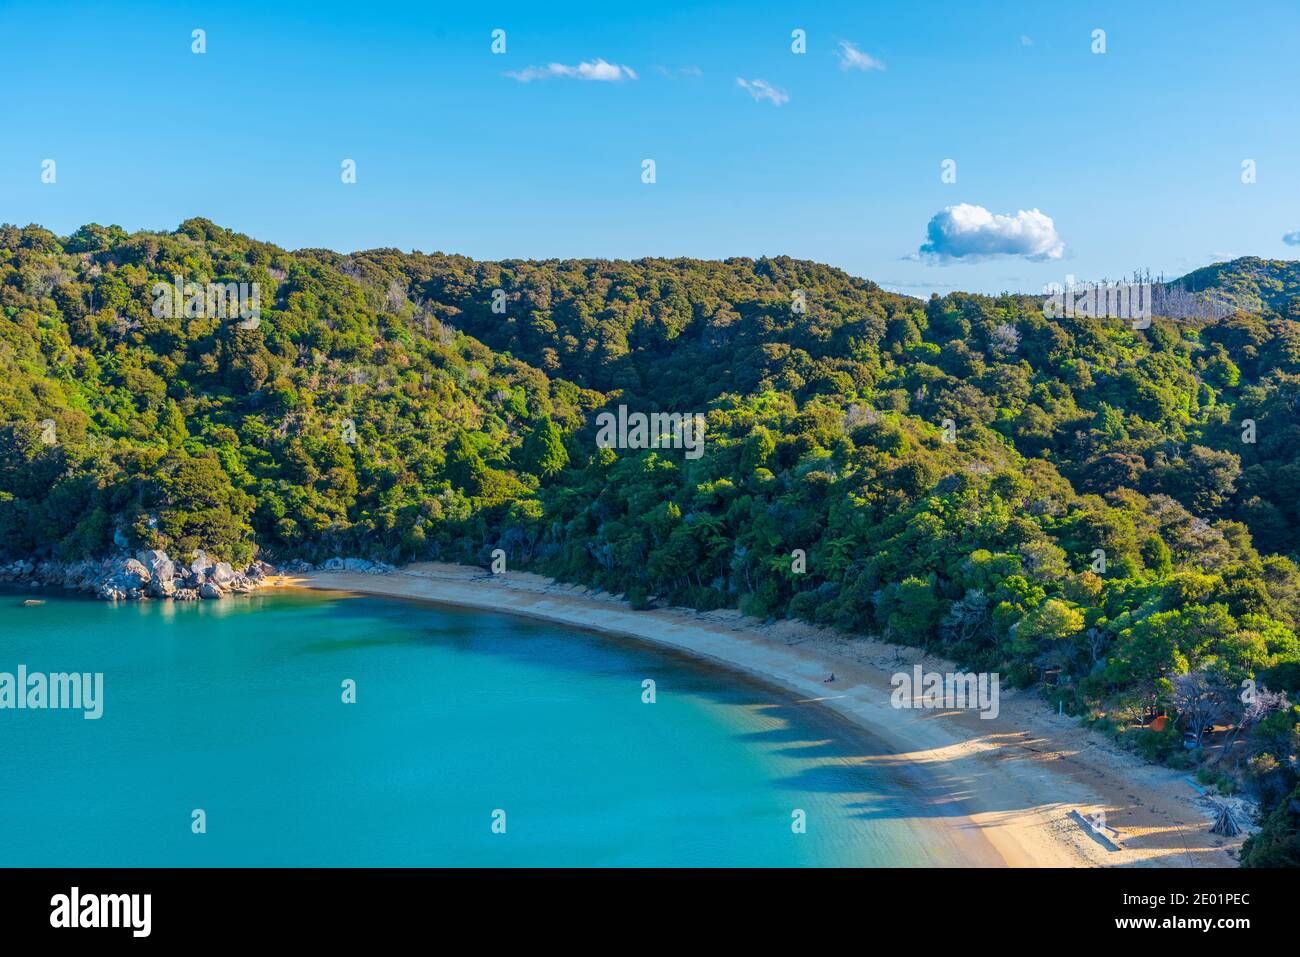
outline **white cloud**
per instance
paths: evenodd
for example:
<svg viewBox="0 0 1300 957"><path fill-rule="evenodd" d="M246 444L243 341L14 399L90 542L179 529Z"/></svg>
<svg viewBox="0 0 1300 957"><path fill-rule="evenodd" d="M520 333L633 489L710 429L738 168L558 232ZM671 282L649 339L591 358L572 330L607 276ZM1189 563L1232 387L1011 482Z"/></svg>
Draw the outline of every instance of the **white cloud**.
<svg viewBox="0 0 1300 957"><path fill-rule="evenodd" d="M1022 46L1032 46L1034 42L1033 38L1026 35L1020 35L1019 39Z"/></svg>
<svg viewBox="0 0 1300 957"><path fill-rule="evenodd" d="M1282 240L1285 244L1293 246L1300 245L1300 230L1292 230L1287 232L1282 236Z"/></svg>
<svg viewBox="0 0 1300 957"><path fill-rule="evenodd" d="M1056 230L1052 219L1037 209L1026 211L1022 210L1013 215L994 214L979 205L960 204L947 207L932 217L927 227L927 242L920 247L919 253L944 263L960 260L977 261L994 256L1019 256L1036 261L1058 260L1062 257L1065 245Z"/></svg>
<svg viewBox="0 0 1300 957"><path fill-rule="evenodd" d="M508 71L505 75L524 83L554 77L606 82L621 82L626 79L638 79L637 73L631 68L625 65L608 63L602 59L598 58L591 62L584 62L573 66L557 63L552 63L545 66L530 66L520 71Z"/></svg>
<svg viewBox="0 0 1300 957"><path fill-rule="evenodd" d="M789 101L789 96L785 91L778 89L761 79L750 81L737 77L737 85L746 90L755 101L770 100L775 106L779 106Z"/></svg>
<svg viewBox="0 0 1300 957"><path fill-rule="evenodd" d="M885 64L862 51L853 42L839 40L840 50L836 51L842 70L854 69L863 71L880 70L886 70Z"/></svg>
<svg viewBox="0 0 1300 957"><path fill-rule="evenodd" d="M674 69L660 65L655 68L660 75L671 78L686 77L698 77L702 76L702 70L697 66L692 65Z"/></svg>

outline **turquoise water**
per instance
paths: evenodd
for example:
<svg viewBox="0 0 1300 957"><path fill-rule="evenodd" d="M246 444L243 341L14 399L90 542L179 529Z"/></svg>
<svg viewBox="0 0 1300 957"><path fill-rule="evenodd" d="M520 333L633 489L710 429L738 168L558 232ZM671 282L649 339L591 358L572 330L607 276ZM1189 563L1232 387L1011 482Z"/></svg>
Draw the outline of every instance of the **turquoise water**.
<svg viewBox="0 0 1300 957"><path fill-rule="evenodd" d="M22 594L0 593L0 670L104 672L104 715L94 722L73 711L0 710L0 866L292 865L465 866L925 865L959 863L957 845L938 827L932 796L871 766L872 741L831 715L704 666L623 641L519 619L367 597L288 592L213 602L111 604L44 594L45 605L24 608ZM192 834L192 810L206 813L206 834ZM645 678L656 681L656 704L641 702ZM793 810L806 812L807 833L792 833ZM356 681L356 704L342 703L344 679ZM491 831L495 810L505 810L505 834Z"/></svg>

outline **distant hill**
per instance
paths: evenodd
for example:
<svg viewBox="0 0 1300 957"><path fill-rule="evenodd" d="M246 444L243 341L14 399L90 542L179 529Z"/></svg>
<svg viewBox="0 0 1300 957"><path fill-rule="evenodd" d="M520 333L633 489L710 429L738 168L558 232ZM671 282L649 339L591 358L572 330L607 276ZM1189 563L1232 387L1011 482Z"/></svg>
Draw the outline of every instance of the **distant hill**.
<svg viewBox="0 0 1300 957"><path fill-rule="evenodd" d="M1233 309L1249 313L1269 313L1281 317L1300 319L1300 262L1262 259L1257 257L1243 257L1234 260L1203 267L1165 284L1167 289L1181 289L1190 293L1204 295Z"/></svg>

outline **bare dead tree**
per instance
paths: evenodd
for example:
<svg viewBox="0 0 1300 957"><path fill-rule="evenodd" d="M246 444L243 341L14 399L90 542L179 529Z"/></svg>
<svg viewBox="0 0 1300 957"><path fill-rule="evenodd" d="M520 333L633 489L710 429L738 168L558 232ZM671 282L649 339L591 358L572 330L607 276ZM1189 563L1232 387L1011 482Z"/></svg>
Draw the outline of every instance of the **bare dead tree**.
<svg viewBox="0 0 1300 957"><path fill-rule="evenodd" d="M1000 354L1007 355L1014 353L1020 345L1021 335L1014 325L1004 322L994 328L989 337L989 346L992 351Z"/></svg>
<svg viewBox="0 0 1300 957"><path fill-rule="evenodd" d="M1289 706L1286 694L1282 692L1273 692L1261 687L1248 694L1242 694L1242 707L1230 736L1225 746L1225 753L1230 750L1243 732L1256 725L1270 715Z"/></svg>
<svg viewBox="0 0 1300 957"><path fill-rule="evenodd" d="M1085 633L1085 639L1087 646L1093 665L1099 663L1101 651L1105 646L1108 635L1105 630L1095 627L1089 627Z"/></svg>
<svg viewBox="0 0 1300 957"><path fill-rule="evenodd" d="M1186 719L1189 730L1194 736L1198 748L1206 731L1210 729L1217 720L1227 716L1227 708L1221 684L1202 670L1175 676L1172 681L1173 691L1172 702L1179 713L1179 720Z"/></svg>

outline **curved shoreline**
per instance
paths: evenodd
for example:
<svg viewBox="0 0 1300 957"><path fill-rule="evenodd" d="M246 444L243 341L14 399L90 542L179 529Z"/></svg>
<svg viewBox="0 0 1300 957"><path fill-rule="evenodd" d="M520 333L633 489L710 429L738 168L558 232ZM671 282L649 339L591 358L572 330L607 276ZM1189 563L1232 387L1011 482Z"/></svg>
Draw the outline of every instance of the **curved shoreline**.
<svg viewBox="0 0 1300 957"><path fill-rule="evenodd" d="M949 823L975 827L1009 866L1237 866L1231 852L1242 842L1208 834L1207 810L1179 772L1146 764L1070 718L1051 714L1035 695L1003 689L999 716L989 721L970 711L907 710L891 707L889 676L919 664L928 671L950 671L952 664L911 650L787 621L766 624L731 611L704 613L679 608L636 611L619 599L524 572L491 575L476 567L422 562L389 575L323 571L277 579L278 584L416 600L527 617L647 642L764 682L848 719L895 753L878 761L894 772L914 770L945 792L952 805ZM1107 824L1121 831L1121 846L1109 846L1091 835L1071 814L1104 812Z"/></svg>

